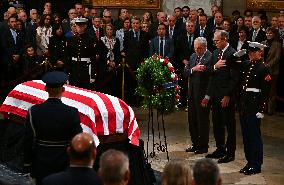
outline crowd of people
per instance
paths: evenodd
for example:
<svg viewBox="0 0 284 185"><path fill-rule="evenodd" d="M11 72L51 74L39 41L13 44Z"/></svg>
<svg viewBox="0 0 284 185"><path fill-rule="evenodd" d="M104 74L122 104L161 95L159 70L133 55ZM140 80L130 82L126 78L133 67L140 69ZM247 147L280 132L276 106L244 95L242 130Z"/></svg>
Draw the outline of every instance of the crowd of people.
<svg viewBox="0 0 284 185"><path fill-rule="evenodd" d="M226 163L235 160L236 140L236 130L235 109L240 107L240 119L247 164L240 172L249 175L261 172L261 167L263 160L263 149L260 128L260 121L266 111L270 116L275 112L277 99L283 98L283 88L279 85L284 76L283 69L284 37L284 11L280 11L278 16L273 16L270 23L265 12L261 11L254 15L252 11L246 10L243 17L238 10L233 12L231 18L224 16L219 6L212 6L212 15L206 15L202 8L192 9L188 6L174 8L172 16L162 11L157 12L155 22L150 11L145 11L142 18L130 14L127 9L120 9L118 18L113 17L111 10L105 9L99 14L95 8L84 7L81 3L77 3L68 11L68 18L62 20L57 12L52 12L52 6L51 2L46 2L41 16L36 9L29 10L29 18L26 9L11 7L6 11L4 16L5 20L0 24L0 68L1 92L4 96L17 84L27 80L40 79L43 73L49 71L61 71L69 75L69 84L79 87L98 91L120 97L123 89L126 93L126 102L132 105L139 103L135 93L137 82L135 76L138 68L145 58L155 55L170 59L175 67L175 71L180 77L179 83L182 88L181 95L181 106L188 107L189 113L189 128L192 144L186 151L201 154L208 152L209 144L209 113L212 109L213 130L217 149L205 158L217 158L219 163ZM120 178L125 185L129 178L127 164L123 170L122 178L114 176L102 178L105 184L119 184L114 181ZM113 162L101 163L101 174L106 174L113 170L111 166L104 165L119 165ZM55 179L72 174L74 169L64 174L48 178L43 184L54 184ZM202 176L199 172L204 164L196 165L196 184L200 184L197 179ZM82 154L76 154L76 147L69 149L73 160ZM120 158L127 163L127 159L123 156L118 156L110 152L118 163ZM165 176L164 184L170 184L171 179ZM69 141L80 129L68 135ZM103 155L102 160L109 161L113 159ZM39 122L41 126L42 116L37 112ZM30 116L32 111L38 111L36 106L30 109ZM218 170L213 178L218 182ZM31 135L35 128L31 127L28 131ZM122 75L125 75L125 83L122 83ZM122 60L126 62L125 67L121 64ZM74 121L79 124L77 117ZM172 170L169 166L165 169ZM40 176L40 181L44 178Z"/></svg>

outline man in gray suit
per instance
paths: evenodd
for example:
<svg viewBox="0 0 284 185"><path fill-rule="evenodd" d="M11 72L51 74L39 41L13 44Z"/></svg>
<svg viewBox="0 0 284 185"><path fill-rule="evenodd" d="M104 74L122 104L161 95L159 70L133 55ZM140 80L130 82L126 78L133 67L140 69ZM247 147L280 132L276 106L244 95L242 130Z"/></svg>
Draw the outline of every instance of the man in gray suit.
<svg viewBox="0 0 284 185"><path fill-rule="evenodd" d="M189 131L191 136L192 146L186 149L187 152L193 152L196 154L208 153L209 133L209 114L210 110L208 106L201 106L202 101L208 93L208 85L210 73L207 69L212 67L212 56L211 52L207 48L207 42L205 37L199 37L194 40L194 48L195 52L190 57L189 62L184 60L185 68L185 75L189 77L189 95L188 100L189 114L188 112Z"/></svg>
<svg viewBox="0 0 284 185"><path fill-rule="evenodd" d="M166 25L162 23L160 23L157 30L158 34L159 35L151 40L150 49L150 54L149 52L150 57L155 54L156 54L163 57L164 58L172 58L174 50L174 45L173 40L168 37L166 37Z"/></svg>

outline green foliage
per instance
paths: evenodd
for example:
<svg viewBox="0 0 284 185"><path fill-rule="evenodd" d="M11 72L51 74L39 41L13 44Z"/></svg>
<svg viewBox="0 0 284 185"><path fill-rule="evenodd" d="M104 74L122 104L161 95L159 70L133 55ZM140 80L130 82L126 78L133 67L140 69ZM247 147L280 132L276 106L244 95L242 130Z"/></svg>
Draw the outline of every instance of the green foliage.
<svg viewBox="0 0 284 185"><path fill-rule="evenodd" d="M138 69L137 80L138 78L138 86L135 93L143 97L143 108L153 108L158 110L163 113L170 113L174 111L179 99L179 95L178 94L179 90L179 86L174 86L170 88L164 88L163 85L172 82L177 82L177 76L174 72L174 68L168 59L163 59L157 56L152 56L144 61Z"/></svg>

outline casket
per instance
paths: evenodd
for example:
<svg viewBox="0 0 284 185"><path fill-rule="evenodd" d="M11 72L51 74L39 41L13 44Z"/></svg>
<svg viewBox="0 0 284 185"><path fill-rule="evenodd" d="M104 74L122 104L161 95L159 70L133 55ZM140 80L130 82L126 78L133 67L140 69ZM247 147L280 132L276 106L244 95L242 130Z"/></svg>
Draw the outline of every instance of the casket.
<svg viewBox="0 0 284 185"><path fill-rule="evenodd" d="M72 86L68 85L64 85L65 91L61 100L67 105L77 108L80 114L81 125L84 132L92 134L97 147L101 141L103 143L118 140L121 138L129 139L129 142L134 145L139 145L139 138L140 132L136 118L133 109L123 101L116 97L109 95ZM22 83L18 85L10 92L1 106L0 111L4 116L4 118L9 119L17 117L18 120L25 119L27 115L28 108L33 105L42 103L48 98L48 94L44 89L46 84L39 80L35 80Z"/></svg>

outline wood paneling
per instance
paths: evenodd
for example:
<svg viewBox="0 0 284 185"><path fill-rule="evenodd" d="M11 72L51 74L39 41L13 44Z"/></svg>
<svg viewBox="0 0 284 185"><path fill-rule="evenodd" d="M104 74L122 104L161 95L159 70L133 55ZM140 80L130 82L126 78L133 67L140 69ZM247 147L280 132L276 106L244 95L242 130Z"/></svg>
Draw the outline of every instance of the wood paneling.
<svg viewBox="0 0 284 185"><path fill-rule="evenodd" d="M137 9L160 9L160 0L83 0L84 5L85 4L92 5L97 8L101 8L105 7L110 8L120 8Z"/></svg>

